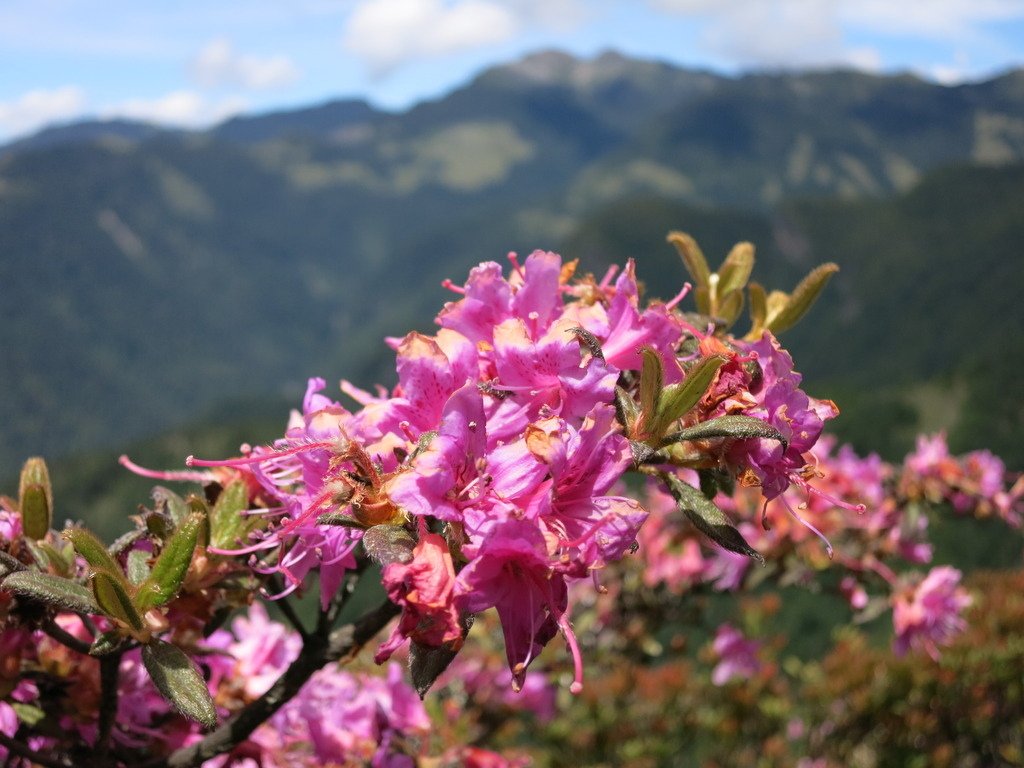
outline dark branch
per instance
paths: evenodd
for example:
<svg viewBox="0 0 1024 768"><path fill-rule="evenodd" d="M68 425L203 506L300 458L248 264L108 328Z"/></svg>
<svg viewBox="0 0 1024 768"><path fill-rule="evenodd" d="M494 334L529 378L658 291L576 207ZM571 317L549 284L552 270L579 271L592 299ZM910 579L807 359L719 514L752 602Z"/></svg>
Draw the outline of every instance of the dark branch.
<svg viewBox="0 0 1024 768"><path fill-rule="evenodd" d="M229 751L242 742L258 727L265 722L285 704L294 697L313 674L328 662L353 655L388 623L399 611L399 607L388 601L353 622L331 633L329 622L320 622L316 631L305 638L301 652L284 673L264 695L236 713L199 742L177 750L168 756L145 764L143 768L195 768L215 756Z"/></svg>
<svg viewBox="0 0 1024 768"><path fill-rule="evenodd" d="M26 759L33 764L37 764L46 768L71 768L71 762L65 758L49 756L35 751L23 743L0 732L0 745L6 748L10 753Z"/></svg>

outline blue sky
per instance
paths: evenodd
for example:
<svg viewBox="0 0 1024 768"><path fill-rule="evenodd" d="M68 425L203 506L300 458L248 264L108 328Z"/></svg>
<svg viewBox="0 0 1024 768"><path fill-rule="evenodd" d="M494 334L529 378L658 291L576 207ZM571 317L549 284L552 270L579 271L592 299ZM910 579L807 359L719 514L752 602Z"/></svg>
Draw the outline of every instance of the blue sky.
<svg viewBox="0 0 1024 768"><path fill-rule="evenodd" d="M446 92L489 65L511 60L537 49L553 47L588 56L611 47L633 55L732 73L762 68L849 66L882 73L905 69L944 83L979 79L1024 63L1024 0L608 0L280 0L144 2L121 0L3 0L0 4L0 143L31 132L46 124L90 117L127 117L174 125L205 126L234 114L300 106L336 97L363 96L379 106L399 108Z"/></svg>

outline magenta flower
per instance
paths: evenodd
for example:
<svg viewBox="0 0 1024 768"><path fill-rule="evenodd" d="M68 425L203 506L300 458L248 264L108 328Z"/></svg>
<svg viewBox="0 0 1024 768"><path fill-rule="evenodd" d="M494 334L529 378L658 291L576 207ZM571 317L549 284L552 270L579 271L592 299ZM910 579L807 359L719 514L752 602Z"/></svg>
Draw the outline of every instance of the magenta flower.
<svg viewBox="0 0 1024 768"><path fill-rule="evenodd" d="M384 567L383 584L390 600L403 608L400 619L388 640L380 646L374 658L377 663L383 663L408 638L424 645L436 647L446 642L456 649L461 646L462 636L458 613L453 602L455 571L448 545L440 535L426 532L426 526L421 524L419 541L413 551L413 559L409 564L392 563Z"/></svg>
<svg viewBox="0 0 1024 768"><path fill-rule="evenodd" d="M745 679L757 674L761 667L761 663L757 657L760 646L758 642L746 639L741 632L727 623L718 627L713 644L713 649L719 660L712 672L712 682L717 686L722 686L734 679Z"/></svg>
<svg viewBox="0 0 1024 768"><path fill-rule="evenodd" d="M536 525L525 521L509 520L493 527L481 545L463 550L472 560L459 574L456 583L456 602L463 611L474 613L493 607L497 609L504 633L506 654L516 688L522 686L528 666L560 628L571 633L564 615L567 603L567 591L564 578L552 571L543 534ZM570 643L579 664L574 637Z"/></svg>
<svg viewBox="0 0 1024 768"><path fill-rule="evenodd" d="M939 646L949 644L956 635L965 629L967 623L961 615L962 611L972 603L971 597L959 585L962 573L952 567L941 566L932 569L924 579L914 588L908 588L894 597L894 607L893 619L896 635L893 646L896 653L903 656L908 649L925 650L934 660L939 658Z"/></svg>
<svg viewBox="0 0 1024 768"><path fill-rule="evenodd" d="M820 435L825 421L838 415L838 410L831 401L820 401L810 397L799 388L802 376L794 371L792 358L767 331L760 341L747 345L748 350L757 354L757 361L761 371L761 381L752 392L758 404L755 408L745 411L745 415L762 419L772 425L784 436L789 444L784 448L778 441L758 438L738 441L729 452L728 460L736 466L750 469L759 480L765 497L770 500L783 493L793 481L806 485L797 475L807 463L804 454L812 448Z"/></svg>

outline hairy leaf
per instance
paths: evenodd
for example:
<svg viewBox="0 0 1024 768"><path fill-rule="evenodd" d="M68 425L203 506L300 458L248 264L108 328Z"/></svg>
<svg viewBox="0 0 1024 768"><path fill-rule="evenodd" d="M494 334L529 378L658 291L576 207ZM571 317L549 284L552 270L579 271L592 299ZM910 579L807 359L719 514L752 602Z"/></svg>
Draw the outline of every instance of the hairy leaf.
<svg viewBox="0 0 1024 768"><path fill-rule="evenodd" d="M249 529L249 519L242 514L248 505L248 489L244 480L238 479L228 484L219 495L210 514L211 546L218 548L230 548L243 541Z"/></svg>
<svg viewBox="0 0 1024 768"><path fill-rule="evenodd" d="M772 425L762 420L752 417L741 415L728 415L706 421L684 429L665 437L665 443L720 438L736 438L740 439L757 438L772 439L782 443L784 451L788 444L783 435Z"/></svg>
<svg viewBox="0 0 1024 768"><path fill-rule="evenodd" d="M145 666L158 690L181 714L209 728L216 726L216 709L205 682L197 666L184 652L172 644L158 639L142 647L142 658Z"/></svg>
<svg viewBox="0 0 1024 768"><path fill-rule="evenodd" d="M721 510L714 504L698 489L684 482L671 473L659 473L681 510L700 532L724 549L754 558L764 565L764 558L746 542L742 535Z"/></svg>
<svg viewBox="0 0 1024 768"><path fill-rule="evenodd" d="M718 271L718 279L717 290L720 303L718 312L721 312L721 300L733 291L741 291L746 284L752 272L755 260L755 248L750 242L740 242L735 245L725 259Z"/></svg>
<svg viewBox="0 0 1024 768"><path fill-rule="evenodd" d="M438 677L444 672L458 653L458 648L454 649L447 644L437 647L427 646L412 640L410 647L410 676L414 687L422 700ZM465 614L460 617L460 624L462 628L462 640L464 641L475 619L474 614Z"/></svg>
<svg viewBox="0 0 1024 768"><path fill-rule="evenodd" d="M692 279L695 287L698 291L702 289L706 291L710 283L710 269L702 251L694 238L684 232L674 231L669 233L667 240L675 247ZM710 314L710 306L701 306L698 293L698 309L705 314Z"/></svg>
<svg viewBox="0 0 1024 768"><path fill-rule="evenodd" d="M68 528L61 533L62 537L71 543L75 549L93 569L106 571L121 581L123 586L127 586L127 582L120 564L114 558L103 544L93 533L83 528Z"/></svg>
<svg viewBox="0 0 1024 768"><path fill-rule="evenodd" d="M811 307L832 276L839 271L839 267L833 263L826 263L813 270L799 283L790 296L788 301L781 311L770 320L768 327L773 333L777 334L794 326L807 312Z"/></svg>
<svg viewBox="0 0 1024 768"><path fill-rule="evenodd" d="M22 517L23 531L26 537L37 540L45 537L50 528L53 510L53 498L51 482L45 461L39 457L28 458L21 471L19 486L19 510Z"/></svg>
<svg viewBox="0 0 1024 768"><path fill-rule="evenodd" d="M416 543L411 534L402 526L386 524L380 524L366 530L362 539L363 546L368 555L376 562L382 566L397 562L406 564L412 560L413 556L412 551Z"/></svg>
<svg viewBox="0 0 1024 768"><path fill-rule="evenodd" d="M0 585L4 589L24 597L32 598L64 610L85 613L99 613L100 609L89 590L83 585L55 575L26 570L10 573Z"/></svg>
<svg viewBox="0 0 1024 768"><path fill-rule="evenodd" d="M637 438L645 438L647 433L652 432L657 419L658 406L663 387L663 366L660 354L653 347L645 346L641 349L642 361L639 389L640 421L637 427L638 431Z"/></svg>
<svg viewBox="0 0 1024 768"><path fill-rule="evenodd" d="M192 559L200 529L205 521L205 515L201 513L191 513L175 531L173 535L165 544L148 577L139 587L135 600L135 605L141 613L167 602L177 594L185 577Z"/></svg>
<svg viewBox="0 0 1024 768"><path fill-rule="evenodd" d="M97 569L92 576L92 582L93 592L96 602L104 613L113 618L117 619L138 632L144 628L142 617L133 603L130 595L121 580L107 571Z"/></svg>
<svg viewBox="0 0 1024 768"><path fill-rule="evenodd" d="M710 386L718 369L726 362L726 357L719 355L714 355L703 358L690 369L683 381L665 388L661 394L658 406L657 417L652 427L652 435L658 439L672 423L684 415L698 403Z"/></svg>

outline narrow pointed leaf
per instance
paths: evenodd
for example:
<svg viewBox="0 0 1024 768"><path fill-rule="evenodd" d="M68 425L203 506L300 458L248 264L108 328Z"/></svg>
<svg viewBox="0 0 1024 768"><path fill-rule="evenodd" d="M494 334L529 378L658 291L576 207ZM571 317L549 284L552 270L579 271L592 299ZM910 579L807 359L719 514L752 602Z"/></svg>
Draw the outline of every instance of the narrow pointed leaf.
<svg viewBox="0 0 1024 768"><path fill-rule="evenodd" d="M15 712L18 720L31 727L36 725L45 719L46 715L45 711L39 707L15 701L10 704L11 709Z"/></svg>
<svg viewBox="0 0 1024 768"><path fill-rule="evenodd" d="M358 529L364 529L365 527L349 515L337 512L323 514L317 517L317 525L334 525Z"/></svg>
<svg viewBox="0 0 1024 768"><path fill-rule="evenodd" d="M741 291L746 284L752 272L755 261L755 248L750 242L740 242L735 245L725 259L718 271L718 281L717 290L720 301L733 291ZM721 303L718 311L721 312Z"/></svg>
<svg viewBox="0 0 1024 768"><path fill-rule="evenodd" d="M652 427L652 435L658 439L672 423L684 415L698 403L710 386L719 368L727 361L723 355L712 355L702 359L689 369L683 381L665 388L661 394L655 423Z"/></svg>
<svg viewBox="0 0 1024 768"><path fill-rule="evenodd" d="M368 555L376 562L382 566L396 562L406 564L412 560L413 556L412 552L416 543L413 537L403 526L380 524L367 529L363 536L362 541L363 546Z"/></svg>
<svg viewBox="0 0 1024 768"><path fill-rule="evenodd" d="M762 420L752 417L741 415L728 415L706 421L673 433L665 438L665 443L722 438L735 438L739 439L760 438L777 440L786 448L787 442L783 435L773 426Z"/></svg>
<svg viewBox="0 0 1024 768"><path fill-rule="evenodd" d="M210 520L209 522L210 510L208 504L204 499L195 494L190 494L186 500L189 510L188 516L186 516L185 521L194 515L199 515L201 521L198 530L197 545L207 548L210 544ZM184 523L180 520L179 525Z"/></svg>
<svg viewBox="0 0 1024 768"><path fill-rule="evenodd" d="M106 571L98 570L93 573L92 578L93 595L101 610L109 616L119 620L134 630L138 631L143 629L144 624L140 612L136 609L128 592L120 579Z"/></svg>
<svg viewBox="0 0 1024 768"><path fill-rule="evenodd" d="M695 288L707 288L710 284L710 276L711 272L706 259L702 251L694 238L687 234L679 231L672 231L668 236L667 240L675 247L681 258L684 265L694 282ZM701 312L708 313L709 307L699 307Z"/></svg>
<svg viewBox="0 0 1024 768"><path fill-rule="evenodd" d="M139 585L150 575L150 568L148 564L150 553L140 549L130 550L127 556L126 571L130 583L134 585Z"/></svg>
<svg viewBox="0 0 1024 768"><path fill-rule="evenodd" d="M165 604L177 594L186 575L195 550L199 533L205 521L205 517L202 513L194 512L180 525L165 545L154 565L148 578L140 585L134 602L140 612L144 613L153 607Z"/></svg>
<svg viewBox="0 0 1024 768"><path fill-rule="evenodd" d="M39 542L26 538L23 541L33 560L41 571L51 571L50 551L41 546Z"/></svg>
<svg viewBox="0 0 1024 768"><path fill-rule="evenodd" d="M27 567L8 553L0 550L0 579L8 574L23 570Z"/></svg>
<svg viewBox="0 0 1024 768"><path fill-rule="evenodd" d="M123 586L127 586L127 582L121 567L98 538L85 528L70 528L62 532L62 537L73 545L75 549L93 569L106 571L121 581Z"/></svg>
<svg viewBox="0 0 1024 768"><path fill-rule="evenodd" d="M443 673L458 654L458 649L453 649L448 643L438 647L426 646L412 640L410 644L409 666L411 680L418 695L423 699L437 678ZM463 632L461 637L464 641L475 619L474 614L466 614L460 617L460 622Z"/></svg>
<svg viewBox="0 0 1024 768"><path fill-rule="evenodd" d="M657 351L651 347L646 346L641 349L642 361L639 389L640 420L637 426L637 438L644 438L656 421L659 401L663 387L663 367L661 358Z"/></svg>
<svg viewBox="0 0 1024 768"><path fill-rule="evenodd" d="M639 417L639 408L629 393L620 386L616 386L615 391L615 403L617 419L627 435L633 435L635 427Z"/></svg>
<svg viewBox="0 0 1024 768"><path fill-rule="evenodd" d="M757 283L750 283L748 287L749 299L749 312L751 320L751 328L746 336L746 340L757 340L761 338L767 322L767 295L763 286Z"/></svg>
<svg viewBox="0 0 1024 768"><path fill-rule="evenodd" d="M216 548L229 548L243 541L248 531L248 519L242 514L248 506L248 489L246 483L239 479L228 484L221 492L210 514L211 545Z"/></svg>
<svg viewBox="0 0 1024 768"><path fill-rule="evenodd" d="M124 646L126 640L125 636L118 632L112 630L98 635L92 643L89 649L89 655L96 657L104 656L116 652Z"/></svg>
<svg viewBox="0 0 1024 768"><path fill-rule="evenodd" d="M72 547L66 546L59 550L47 541L41 541L37 543L38 550L44 553L49 561L50 567L57 571L59 576L71 577L74 564L74 552Z"/></svg>
<svg viewBox="0 0 1024 768"><path fill-rule="evenodd" d="M64 610L85 613L99 613L100 610L89 589L82 585L64 578L50 574L26 570L10 573L0 584L0 588L14 593L20 596L35 599Z"/></svg>
<svg viewBox="0 0 1024 768"><path fill-rule="evenodd" d="M724 549L756 559L764 566L764 558L748 544L742 535L721 510L714 504L699 490L684 482L674 475L667 473L660 473L662 478L677 502L679 508L700 532Z"/></svg>
<svg viewBox="0 0 1024 768"><path fill-rule="evenodd" d="M652 457L657 451L645 442L634 440L630 440L629 443L634 465L638 467Z"/></svg>
<svg viewBox="0 0 1024 768"><path fill-rule="evenodd" d="M769 329L776 334L791 328L806 314L833 275L840 270L835 263L827 263L818 267L808 274L795 288L784 308L769 322Z"/></svg>
<svg viewBox="0 0 1024 768"><path fill-rule="evenodd" d="M33 457L26 461L21 471L19 485L19 510L22 517L23 532L27 537L37 540L45 537L50 528L53 510L53 499L51 482L45 461L39 457Z"/></svg>
<svg viewBox="0 0 1024 768"><path fill-rule="evenodd" d="M732 326L741 314L744 306L744 295L742 291L738 290L734 290L724 295L724 298L720 301L718 309L718 315L724 323L726 327Z"/></svg>
<svg viewBox="0 0 1024 768"><path fill-rule="evenodd" d="M142 658L145 666L158 690L181 714L210 728L216 726L216 709L200 671L194 663L185 653L175 646L162 640L155 640L142 648Z"/></svg>
<svg viewBox="0 0 1024 768"><path fill-rule="evenodd" d="M155 503L156 512L166 512L171 518L176 525L186 518L189 511L188 506L183 498L174 492L162 486L157 486L153 488L151 495Z"/></svg>

